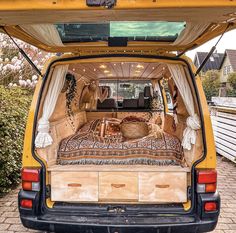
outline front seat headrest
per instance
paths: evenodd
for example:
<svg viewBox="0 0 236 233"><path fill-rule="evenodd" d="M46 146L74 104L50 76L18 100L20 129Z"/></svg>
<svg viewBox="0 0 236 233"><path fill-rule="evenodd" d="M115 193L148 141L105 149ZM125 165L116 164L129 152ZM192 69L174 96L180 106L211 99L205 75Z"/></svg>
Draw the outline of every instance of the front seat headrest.
<svg viewBox="0 0 236 233"><path fill-rule="evenodd" d="M151 91L151 87L149 86L145 86L144 89L144 97L149 98L153 97L152 96Z"/></svg>

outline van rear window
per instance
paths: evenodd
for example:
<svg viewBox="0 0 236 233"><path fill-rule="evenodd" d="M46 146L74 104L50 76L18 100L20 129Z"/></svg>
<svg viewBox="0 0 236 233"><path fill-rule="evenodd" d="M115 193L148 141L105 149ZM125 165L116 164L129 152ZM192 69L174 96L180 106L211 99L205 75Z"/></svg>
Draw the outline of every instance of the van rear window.
<svg viewBox="0 0 236 233"><path fill-rule="evenodd" d="M176 22L154 21L112 21L110 22L82 23L58 24L55 25L60 35L61 39L63 43L76 42L82 42L107 41L111 36L112 38L119 37L124 37L128 39L128 41L158 41L171 42L175 41L178 36L182 31L185 27L186 22Z"/></svg>

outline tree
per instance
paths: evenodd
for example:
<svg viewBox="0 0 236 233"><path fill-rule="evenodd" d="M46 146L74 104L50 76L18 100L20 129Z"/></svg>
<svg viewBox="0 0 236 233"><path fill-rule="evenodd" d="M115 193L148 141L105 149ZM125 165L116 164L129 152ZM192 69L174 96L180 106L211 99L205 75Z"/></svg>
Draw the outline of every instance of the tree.
<svg viewBox="0 0 236 233"><path fill-rule="evenodd" d="M216 96L218 96L220 87L220 76L218 71L214 70L209 70L211 71L207 71L205 75L202 78L203 89L204 89L207 100L211 101L211 97Z"/></svg>
<svg viewBox="0 0 236 233"><path fill-rule="evenodd" d="M227 96L232 97L236 97L236 72L229 74L228 79L229 80L227 80L230 85L230 88L227 89Z"/></svg>
<svg viewBox="0 0 236 233"><path fill-rule="evenodd" d="M7 87L14 87L19 86L24 88L33 89L37 82L37 76L36 72L23 57L19 52L17 48L6 34L0 34L1 51L0 56L0 85ZM15 39L18 45L27 53L29 57L39 69L41 69L46 60L52 55L48 53L43 52L38 49L19 40Z"/></svg>

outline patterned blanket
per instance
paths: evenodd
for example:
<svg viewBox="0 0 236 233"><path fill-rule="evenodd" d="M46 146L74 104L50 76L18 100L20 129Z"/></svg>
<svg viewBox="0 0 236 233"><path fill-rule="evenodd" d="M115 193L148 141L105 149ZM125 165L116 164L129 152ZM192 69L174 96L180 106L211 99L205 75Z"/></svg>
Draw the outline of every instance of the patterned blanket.
<svg viewBox="0 0 236 233"><path fill-rule="evenodd" d="M58 158L57 163L62 165L75 164L121 164L130 165L135 164L158 165L181 165L183 160L183 153L181 144L178 138L164 132L162 138L156 138L153 136L143 138L132 141L128 140L113 142L98 140L94 133L99 124L101 123L100 120L95 120L86 124L73 135L66 138L61 141L58 152Z"/></svg>

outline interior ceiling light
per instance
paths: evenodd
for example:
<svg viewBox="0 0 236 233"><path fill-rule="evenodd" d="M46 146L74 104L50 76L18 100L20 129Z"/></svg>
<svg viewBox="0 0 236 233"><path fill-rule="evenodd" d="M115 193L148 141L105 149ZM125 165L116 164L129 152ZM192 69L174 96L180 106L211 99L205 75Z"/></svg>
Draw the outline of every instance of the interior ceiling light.
<svg viewBox="0 0 236 233"><path fill-rule="evenodd" d="M152 67L153 71L155 68L156 67Z"/></svg>
<svg viewBox="0 0 236 233"><path fill-rule="evenodd" d="M111 73L110 72L107 76L111 77L112 76L114 75Z"/></svg>
<svg viewBox="0 0 236 233"><path fill-rule="evenodd" d="M103 69L107 68L107 66L103 64L99 66L102 70Z"/></svg>
<svg viewBox="0 0 236 233"><path fill-rule="evenodd" d="M83 69L83 72L87 71L85 70L87 69Z"/></svg>
<svg viewBox="0 0 236 233"><path fill-rule="evenodd" d="M139 70L135 70L136 73L140 73L142 71Z"/></svg>
<svg viewBox="0 0 236 233"><path fill-rule="evenodd" d="M135 67L142 69L144 68L144 66L140 64L139 64Z"/></svg>
<svg viewBox="0 0 236 233"><path fill-rule="evenodd" d="M114 66L116 66L116 63L114 63Z"/></svg>
<svg viewBox="0 0 236 233"><path fill-rule="evenodd" d="M122 66L124 63L125 62L121 62Z"/></svg>
<svg viewBox="0 0 236 233"><path fill-rule="evenodd" d="M104 70L104 73L109 73L111 71L107 70Z"/></svg>
<svg viewBox="0 0 236 233"><path fill-rule="evenodd" d="M96 68L94 68L94 71L96 71Z"/></svg>

